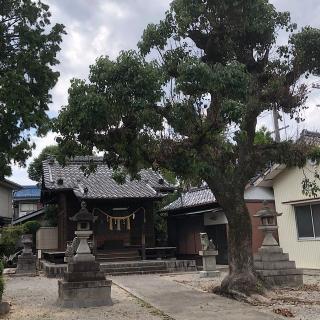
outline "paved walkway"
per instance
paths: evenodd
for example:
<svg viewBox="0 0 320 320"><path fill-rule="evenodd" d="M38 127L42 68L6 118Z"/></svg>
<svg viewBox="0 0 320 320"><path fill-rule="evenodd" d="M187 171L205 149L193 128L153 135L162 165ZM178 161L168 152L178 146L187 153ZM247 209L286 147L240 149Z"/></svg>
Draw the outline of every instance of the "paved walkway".
<svg viewBox="0 0 320 320"><path fill-rule="evenodd" d="M158 275L134 275L130 276L120 276L112 278L113 282L127 291L157 308L176 320L213 320L273 320L281 318L256 311L254 308L242 303L225 298L212 294L199 291L185 285L180 284L173 281L165 279Z"/></svg>

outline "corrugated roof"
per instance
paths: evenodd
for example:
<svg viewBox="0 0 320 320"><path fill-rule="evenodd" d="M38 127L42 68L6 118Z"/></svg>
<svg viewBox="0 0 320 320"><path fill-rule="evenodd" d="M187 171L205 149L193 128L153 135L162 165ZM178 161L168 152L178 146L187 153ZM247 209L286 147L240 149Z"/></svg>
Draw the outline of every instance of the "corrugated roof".
<svg viewBox="0 0 320 320"><path fill-rule="evenodd" d="M108 166L102 162L102 158L94 157L77 157L71 161L64 167L60 165L54 160L47 160L43 162L44 185L46 189L53 190L63 190L67 189L72 190L77 197L85 199L106 199L129 198L156 198L162 196L157 190L161 190L172 187L165 181L161 175L151 170L143 170L140 172L141 180L132 180L127 176L125 184L118 184L112 177L113 171ZM95 171L87 177L81 169L84 164L88 163L88 160L94 162L97 166Z"/></svg>
<svg viewBox="0 0 320 320"><path fill-rule="evenodd" d="M13 198L14 200L25 199L40 199L41 191L41 189L36 185L30 185L28 186L22 186L22 189L14 192Z"/></svg>
<svg viewBox="0 0 320 320"><path fill-rule="evenodd" d="M188 191L189 192L182 193L180 197L168 205L164 207L161 211L170 211L185 208L208 204L212 203L216 203L216 199L211 191L208 187L203 187L201 188L195 188Z"/></svg>

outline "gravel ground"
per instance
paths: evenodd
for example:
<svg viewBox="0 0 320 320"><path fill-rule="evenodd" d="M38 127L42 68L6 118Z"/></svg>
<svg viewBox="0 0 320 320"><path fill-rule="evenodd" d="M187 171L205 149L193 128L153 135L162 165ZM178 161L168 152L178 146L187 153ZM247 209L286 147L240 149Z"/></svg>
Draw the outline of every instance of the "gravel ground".
<svg viewBox="0 0 320 320"><path fill-rule="evenodd" d="M154 320L165 319L165 316L156 310L133 297L115 285L112 286L112 298L114 305L110 307L88 308L82 308L77 310L60 308L55 304L57 299L58 291L57 279L50 279L41 277L26 277L6 278L6 285L3 300L10 302L12 306L10 313L2 318L8 320L58 320L85 320L89 319L98 320L102 319L123 320Z"/></svg>
<svg viewBox="0 0 320 320"><path fill-rule="evenodd" d="M267 291L263 296L254 296L251 301L253 307L261 311L273 314L275 313L283 316L283 318L290 318L302 320L320 320L320 284L319 277L309 277L304 278L304 286L296 289L284 288ZM164 275L162 276L168 279L192 287L196 289L211 292L214 287L219 286L226 273L222 272L219 277L213 278L199 278L199 274L195 273L168 275Z"/></svg>

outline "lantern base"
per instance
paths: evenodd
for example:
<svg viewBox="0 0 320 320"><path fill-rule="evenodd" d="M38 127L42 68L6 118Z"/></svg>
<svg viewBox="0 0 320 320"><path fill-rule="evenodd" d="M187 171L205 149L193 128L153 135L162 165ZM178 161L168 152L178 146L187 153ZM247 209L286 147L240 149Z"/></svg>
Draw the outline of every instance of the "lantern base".
<svg viewBox="0 0 320 320"><path fill-rule="evenodd" d="M273 286L280 286L295 287L299 286L303 284L303 273L301 269L297 269L294 261L289 260L289 256L287 253L283 253L283 249L278 246L264 246L259 249L257 254L255 254L254 259L254 264L257 272L268 285Z"/></svg>

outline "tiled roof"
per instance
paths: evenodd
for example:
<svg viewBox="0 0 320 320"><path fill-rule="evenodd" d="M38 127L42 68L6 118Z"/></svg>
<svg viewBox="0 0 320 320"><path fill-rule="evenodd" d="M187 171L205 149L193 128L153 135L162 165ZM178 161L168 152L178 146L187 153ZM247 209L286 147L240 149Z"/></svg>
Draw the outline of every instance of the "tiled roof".
<svg viewBox="0 0 320 320"><path fill-rule="evenodd" d="M201 188L196 188L192 189L187 192L183 193L180 197L162 209L160 210L163 211L168 211L197 206L202 205L208 204L217 202L213 194L209 188L207 187L203 187Z"/></svg>
<svg viewBox="0 0 320 320"><path fill-rule="evenodd" d="M141 180L132 180L127 176L125 184L118 184L112 177L113 171L107 165L102 162L102 158L82 157L77 157L63 167L53 160L47 160L43 162L43 170L44 188L51 190L73 190L74 194L79 198L88 199L108 199L131 198L156 198L161 196L158 190L164 190L171 187L162 177L161 175L151 170L143 170L140 172ZM87 177L81 169L81 166L88 162L88 160L93 161L97 166L95 171Z"/></svg>
<svg viewBox="0 0 320 320"><path fill-rule="evenodd" d="M22 189L19 190L14 192L13 198L14 200L25 199L40 199L41 191L41 189L36 185L32 185L28 186L22 186Z"/></svg>

